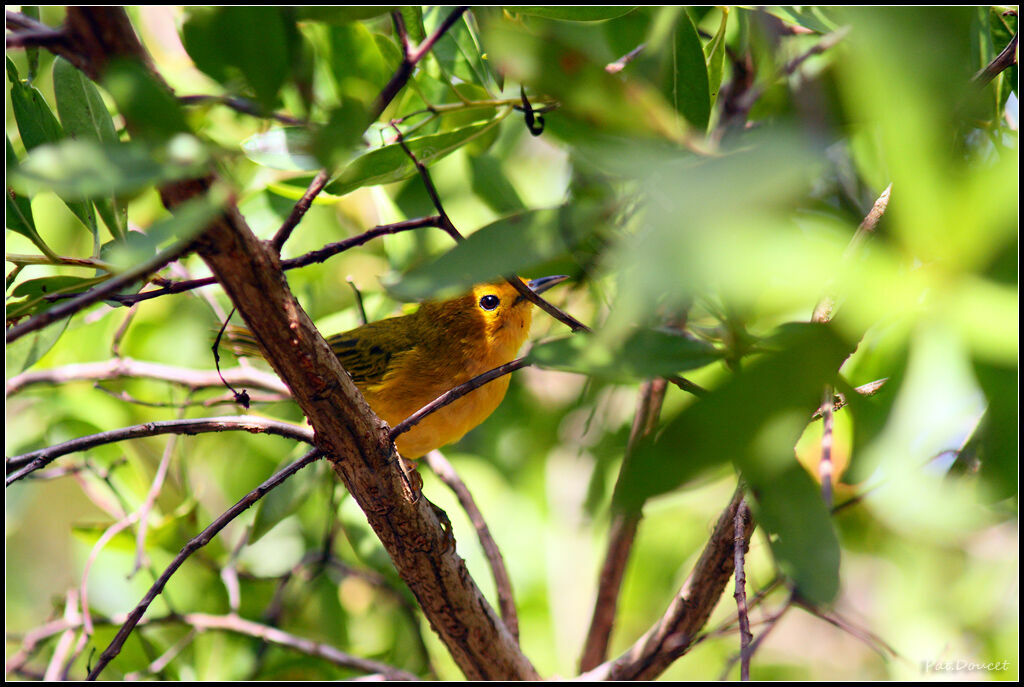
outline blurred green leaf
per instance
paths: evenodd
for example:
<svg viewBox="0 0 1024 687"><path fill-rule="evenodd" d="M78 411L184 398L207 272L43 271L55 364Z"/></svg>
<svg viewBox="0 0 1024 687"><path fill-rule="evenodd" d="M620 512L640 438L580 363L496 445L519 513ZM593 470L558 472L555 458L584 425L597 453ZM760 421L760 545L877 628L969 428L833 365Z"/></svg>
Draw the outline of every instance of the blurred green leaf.
<svg viewBox="0 0 1024 687"><path fill-rule="evenodd" d="M829 16L830 9L826 7L810 6L777 6L763 8L763 11L773 15L786 22L791 23L821 34L829 33L836 30L840 24L833 18Z"/></svg>
<svg viewBox="0 0 1024 687"><path fill-rule="evenodd" d="M374 35L364 23L349 23L341 25L329 26L330 62L331 75L343 102L347 98L353 98L367 105L371 103L393 74L395 65L389 64L381 50Z"/></svg>
<svg viewBox="0 0 1024 687"><path fill-rule="evenodd" d="M721 354L708 344L669 330L638 329L618 345L611 345L595 335L575 335L538 344L531 349L527 359L542 367L580 373L616 382L630 382L670 375L705 366L721 359Z"/></svg>
<svg viewBox="0 0 1024 687"><path fill-rule="evenodd" d="M417 174L416 167L402 147L396 143L372 150L355 159L325 188L326 192L335 195L344 195L360 187L390 183L406 179ZM499 118L443 133L406 139L406 144L421 164L427 165L446 156L478 137L483 135L500 122Z"/></svg>
<svg viewBox="0 0 1024 687"><path fill-rule="evenodd" d="M976 361L974 367L976 377L985 394L988 405L986 412L976 431L979 442L980 478L985 481L988 491L984 496L994 502L1015 496L1018 492L1019 450L1019 403L1018 368Z"/></svg>
<svg viewBox="0 0 1024 687"><path fill-rule="evenodd" d="M530 210L498 220L476 231L437 259L411 271L389 290L407 300L435 297L440 293L460 289L506 275L517 274L530 278L543 275L532 274L538 267L568 252L601 227L601 209L583 205L574 205L545 210Z"/></svg>
<svg viewBox="0 0 1024 687"><path fill-rule="evenodd" d="M365 150L365 143L362 136L368 124L368 111L360 101L348 98L341 106L332 110L329 115L328 122L315 133L312 147L321 166L328 169L336 169L348 163L361 152Z"/></svg>
<svg viewBox="0 0 1024 687"><path fill-rule="evenodd" d="M70 322L70 318L66 318L20 338L5 347L5 364L8 377L20 373L28 369L53 348L67 328ZM11 307L8 303L7 318L11 317Z"/></svg>
<svg viewBox="0 0 1024 687"><path fill-rule="evenodd" d="M257 507L249 539L249 543L254 543L288 516L294 514L310 495L313 490L323 479L316 470L306 469L295 474L260 500ZM274 470L274 474L294 462L294 457L281 462Z"/></svg>
<svg viewBox="0 0 1024 687"><path fill-rule="evenodd" d="M399 8L395 6L380 5L382 6L304 6L294 8L297 20L324 22L330 24L345 24L381 16Z"/></svg>
<svg viewBox="0 0 1024 687"><path fill-rule="evenodd" d="M580 21L584 22L599 21L620 17L634 10L637 6L504 6L505 10L515 13L566 21Z"/></svg>
<svg viewBox="0 0 1024 687"><path fill-rule="evenodd" d="M614 496L616 507L629 511L637 511L647 499L672 490L694 480L706 470L732 460L757 489L772 490L772 483L760 484L765 468L754 469L753 456L764 452L762 429L781 426L786 430L770 437L769 448L774 451L775 469L787 469L788 463L795 462L793 450L801 433L820 402L823 386L834 379L839 366L852 348L827 327L809 324L790 324L769 344L772 351L756 358L718 388L688 407L668 422L655 441L641 443L624 469ZM778 423L796 418L785 426Z"/></svg>
<svg viewBox="0 0 1024 687"><path fill-rule="evenodd" d="M159 82L138 61L114 60L107 68L103 76L103 86L114 100L120 112L131 125L130 130L133 136L154 142L163 142L180 133L188 133L189 129L180 105L165 85Z"/></svg>
<svg viewBox="0 0 1024 687"><path fill-rule="evenodd" d="M299 127L278 127L253 135L241 142L241 147L247 157L258 164L275 169L287 171L311 171L320 169L321 165L314 153L313 137L307 130Z"/></svg>
<svg viewBox="0 0 1024 687"><path fill-rule="evenodd" d="M291 42L297 39L294 26L283 8L271 6L225 6L212 8L190 8L188 17L182 28L183 44L198 68L226 86L234 74L240 75L258 101L267 109L271 109L278 104L278 92L288 78L293 52Z"/></svg>
<svg viewBox="0 0 1024 687"><path fill-rule="evenodd" d="M473 192L493 210L497 213L504 214L521 211L526 209L524 202L508 179L506 172L502 169L500 159L490 155L476 155L469 158L472 188Z"/></svg>
<svg viewBox="0 0 1024 687"><path fill-rule="evenodd" d="M197 140L188 135L171 140L167 145L153 147L137 142L101 144L91 140L78 140L66 139L57 144L37 147L11 174L11 181L16 187L33 192L50 189L63 197L78 199L87 198L106 198L135 193L151 185L198 175L205 169L206 153Z"/></svg>
<svg viewBox="0 0 1024 687"><path fill-rule="evenodd" d="M828 604L834 600L839 590L840 547L829 510L822 499L819 488L803 468L794 462L784 470L771 473L771 488L755 489L753 507L756 522L767 531L773 556L783 574L793 581L800 596L814 604Z"/></svg>

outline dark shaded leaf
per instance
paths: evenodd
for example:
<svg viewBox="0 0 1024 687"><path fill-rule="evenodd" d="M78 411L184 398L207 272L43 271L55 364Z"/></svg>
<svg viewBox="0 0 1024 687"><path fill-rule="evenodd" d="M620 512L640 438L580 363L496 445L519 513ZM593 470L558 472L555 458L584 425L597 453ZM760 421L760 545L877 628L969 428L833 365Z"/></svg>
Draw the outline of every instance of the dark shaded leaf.
<svg viewBox="0 0 1024 687"><path fill-rule="evenodd" d="M706 130L710 116L711 101L709 88L708 67L704 54L704 50L695 26L687 13L681 12L676 24L671 56L669 76L666 86L666 93L678 112L700 131Z"/></svg>
<svg viewBox="0 0 1024 687"><path fill-rule="evenodd" d="M121 114L136 127L131 132L133 137L161 143L177 134L190 132L181 107L166 86L159 82L138 62L126 60L116 60L109 65L103 76L103 86L114 100Z"/></svg>
<svg viewBox="0 0 1024 687"><path fill-rule="evenodd" d="M612 381L629 382L670 375L705 366L721 358L721 354L708 344L668 330L639 329L619 344L611 344L601 340L599 336L578 334L536 345L530 351L528 359L541 367L581 373Z"/></svg>

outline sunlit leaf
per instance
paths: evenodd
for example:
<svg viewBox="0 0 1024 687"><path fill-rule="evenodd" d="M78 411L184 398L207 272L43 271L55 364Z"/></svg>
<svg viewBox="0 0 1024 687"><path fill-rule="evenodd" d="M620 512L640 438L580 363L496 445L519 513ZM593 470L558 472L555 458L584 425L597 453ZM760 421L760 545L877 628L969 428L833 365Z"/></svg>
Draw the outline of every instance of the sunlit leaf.
<svg viewBox="0 0 1024 687"><path fill-rule="evenodd" d="M417 174L416 167L400 144L396 143L372 150L355 159L324 190L334 195L344 195L360 187L390 183L403 180ZM472 125L448 132L427 136L411 138L404 141L420 163L427 165L446 156L476 138L484 134L497 125L500 119Z"/></svg>
<svg viewBox="0 0 1024 687"><path fill-rule="evenodd" d="M197 175L204 169L206 153L196 140L189 136L171 140L166 146L152 147L136 142L103 145L91 140L76 140L66 139L57 144L37 147L11 175L11 181L18 187L32 191L51 190L66 198L105 198L134 193L150 185Z"/></svg>

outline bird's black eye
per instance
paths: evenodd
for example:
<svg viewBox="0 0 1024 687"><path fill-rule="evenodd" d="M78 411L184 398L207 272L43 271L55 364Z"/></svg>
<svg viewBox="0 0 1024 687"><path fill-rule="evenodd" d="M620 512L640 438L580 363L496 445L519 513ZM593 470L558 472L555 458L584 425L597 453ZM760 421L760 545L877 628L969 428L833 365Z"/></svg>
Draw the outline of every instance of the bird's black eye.
<svg viewBox="0 0 1024 687"><path fill-rule="evenodd" d="M489 294L482 297L479 302L480 307L489 311L494 310L500 303L500 299L496 296L492 294Z"/></svg>

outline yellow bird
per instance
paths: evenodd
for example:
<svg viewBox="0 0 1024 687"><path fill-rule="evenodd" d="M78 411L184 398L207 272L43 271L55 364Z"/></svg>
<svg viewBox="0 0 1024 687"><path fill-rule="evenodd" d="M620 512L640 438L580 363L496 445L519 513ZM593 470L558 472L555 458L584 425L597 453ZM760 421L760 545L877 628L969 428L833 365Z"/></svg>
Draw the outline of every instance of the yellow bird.
<svg viewBox="0 0 1024 687"><path fill-rule="evenodd" d="M326 339L376 414L393 427L442 394L484 372L514 360L529 333L533 305L504 280L477 285L463 295L449 300L424 302L415 313L370 323ZM399 453L407 459L415 459L434 449L455 442L486 419L500 405L510 383L507 374L471 392L423 419L395 440ZM242 352L260 354L255 340L247 330L233 327L230 338ZM532 280L526 284L538 294L567 279L561 275Z"/></svg>

